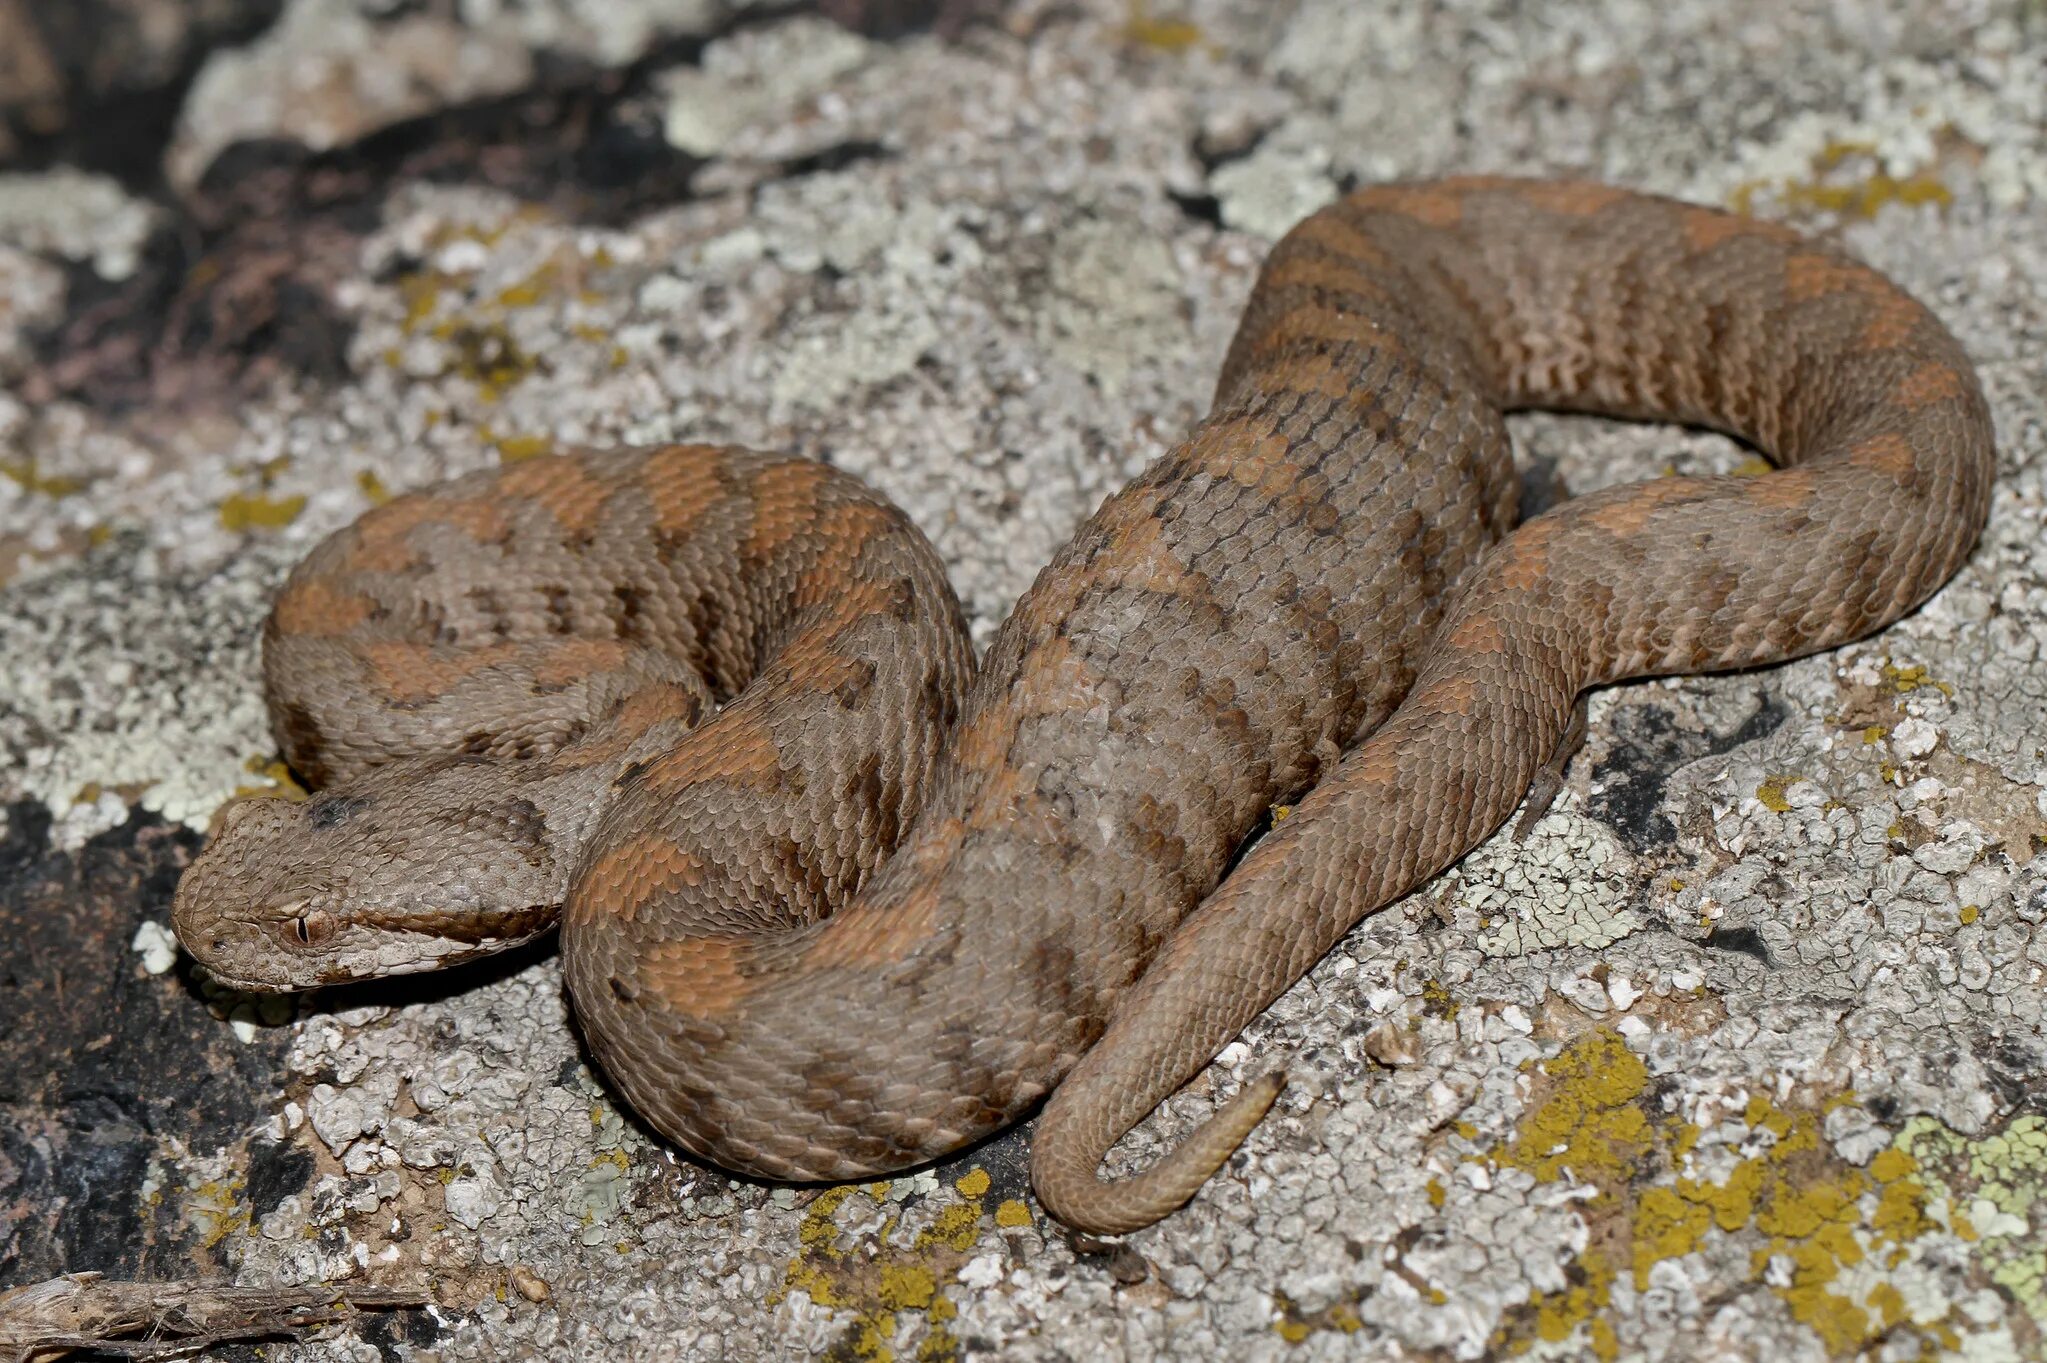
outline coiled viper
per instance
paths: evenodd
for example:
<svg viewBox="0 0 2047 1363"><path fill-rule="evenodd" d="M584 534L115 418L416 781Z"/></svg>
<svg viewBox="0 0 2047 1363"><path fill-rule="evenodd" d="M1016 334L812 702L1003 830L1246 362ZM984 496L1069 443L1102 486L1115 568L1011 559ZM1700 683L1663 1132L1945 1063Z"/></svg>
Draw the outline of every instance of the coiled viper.
<svg viewBox="0 0 2047 1363"><path fill-rule="evenodd" d="M1256 1081L1155 1168L1116 1184L1098 1177L1104 1152L1366 914L1442 870L1506 819L1561 736L1581 690L1630 676L1753 666L1838 645L1896 620L1957 570L1986 518L1994 458L1986 403L1960 346L1928 311L1872 270L1778 226L1590 184L1469 179L1368 188L1312 215L1272 250L1225 363L1212 411L1188 439L1097 510L1018 603L977 673L937 558L901 514L846 476L800 460L690 447L537 460L465 478L388 503L323 543L289 578L265 631L265 670L278 734L293 765L328 787L309 803L241 802L179 886L174 920L183 943L226 981L282 989L438 965L528 938L556 920L574 1003L596 1057L634 1106L668 1138L727 1168L782 1179L861 1178L939 1157L1050 1100L1035 1136L1033 1180L1046 1207L1073 1226L1116 1233L1184 1202L1264 1113L1279 1081ZM1572 500L1518 528L1504 411L1530 405L1698 423L1747 438L1783 467L1759 477L1665 477ZM1271 805L1300 803L1222 879L1232 856Z"/></svg>

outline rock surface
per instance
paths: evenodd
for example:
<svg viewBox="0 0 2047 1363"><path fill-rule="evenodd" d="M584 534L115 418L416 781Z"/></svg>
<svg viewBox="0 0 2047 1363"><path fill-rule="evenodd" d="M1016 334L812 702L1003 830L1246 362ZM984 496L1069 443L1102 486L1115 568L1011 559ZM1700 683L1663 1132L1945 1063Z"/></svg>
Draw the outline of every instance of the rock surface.
<svg viewBox="0 0 2047 1363"><path fill-rule="evenodd" d="M186 55L174 115L128 129L126 156L0 168L0 884L0 1289L67 1271L425 1287L437 1304L272 1352L273 1358L1612 1358L2039 1357L2047 1337L2047 357L2047 22L2023 1L1348 4L1340 0L772 5L295 1L211 9L237 47ZM1360 929L1123 1148L1142 1162L1281 1055L1297 1080L1230 1169L1185 1210L1119 1248L1074 1243L1028 1197L1028 1127L915 1176L822 1192L739 1182L667 1151L620 1109L578 1045L549 952L289 1005L215 994L166 948L169 890L221 799L281 778L256 689L255 638L269 592L310 543L397 489L566 445L691 437L801 450L861 473L899 500L943 550L982 638L1076 521L1197 417L1266 239L1352 182L1462 170L1579 173L1768 215L1843 241L1932 304L1978 360L1999 425L2001 476L1990 532L1962 576L1912 619L1861 646L1760 673L1626 685L1601 694L1563 800L1524 843L1505 835ZM1744 451L1699 433L1536 416L1514 422L1524 460L1577 492L1667 469L1737 469Z"/></svg>

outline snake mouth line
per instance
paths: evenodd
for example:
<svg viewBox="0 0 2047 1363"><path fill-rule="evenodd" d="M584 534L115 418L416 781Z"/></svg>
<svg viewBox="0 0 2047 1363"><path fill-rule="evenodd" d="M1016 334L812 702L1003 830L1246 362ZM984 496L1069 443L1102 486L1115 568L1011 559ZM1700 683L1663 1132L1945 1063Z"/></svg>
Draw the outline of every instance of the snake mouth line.
<svg viewBox="0 0 2047 1363"><path fill-rule="evenodd" d="M444 914L425 911L400 914L369 911L351 914L346 921L349 925L383 932L458 944L467 947L508 947L536 936L558 922L561 910L560 904L545 904L489 913Z"/></svg>

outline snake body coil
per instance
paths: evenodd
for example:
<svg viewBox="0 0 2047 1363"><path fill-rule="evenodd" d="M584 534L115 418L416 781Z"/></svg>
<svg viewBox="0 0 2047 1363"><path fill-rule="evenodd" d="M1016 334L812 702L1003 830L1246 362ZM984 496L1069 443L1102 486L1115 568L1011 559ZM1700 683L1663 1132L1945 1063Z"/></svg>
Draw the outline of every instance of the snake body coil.
<svg viewBox="0 0 2047 1363"><path fill-rule="evenodd" d="M230 982L281 989L444 964L560 925L566 978L597 1059L662 1134L729 1169L789 1180L862 1178L942 1156L1050 1100L1036 1135L1032 1177L1047 1209L1074 1226L1109 1233L1144 1225L1190 1197L1270 1105L1278 1080L1259 1080L1153 1169L1115 1184L1098 1176L1105 1151L1368 913L1442 870L1506 819L1559 739L1582 689L1631 676L1752 666L1846 643L1912 610L1959 567L1986 517L1994 462L1987 407L1961 348L1928 311L1872 270L1780 227L1594 185L1472 179L1368 188L1304 220L1268 258L1201 426L1093 515L1021 599L975 674L956 606L928 544L877 495L820 465L734 451L676 448L531 461L399 498L326 541L289 579L264 636L272 715L292 763L329 786L309 804L240 803L178 889L176 930L192 952ZM1583 496L1514 530L1516 485L1501 413L1530 405L1697 423L1743 436L1781 466L1762 477L1669 477ZM1274 803L1299 804L1223 878L1231 856Z"/></svg>

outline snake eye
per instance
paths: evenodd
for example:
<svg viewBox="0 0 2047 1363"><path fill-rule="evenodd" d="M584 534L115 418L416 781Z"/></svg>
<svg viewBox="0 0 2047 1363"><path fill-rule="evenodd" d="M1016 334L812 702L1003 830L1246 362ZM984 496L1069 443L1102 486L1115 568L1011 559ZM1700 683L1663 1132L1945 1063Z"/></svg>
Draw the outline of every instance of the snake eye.
<svg viewBox="0 0 2047 1363"><path fill-rule="evenodd" d="M297 913L282 920L277 925L278 934L288 946L302 948L319 947L334 936L335 924L330 915L320 910L301 908Z"/></svg>

